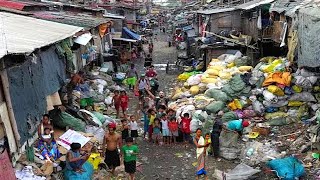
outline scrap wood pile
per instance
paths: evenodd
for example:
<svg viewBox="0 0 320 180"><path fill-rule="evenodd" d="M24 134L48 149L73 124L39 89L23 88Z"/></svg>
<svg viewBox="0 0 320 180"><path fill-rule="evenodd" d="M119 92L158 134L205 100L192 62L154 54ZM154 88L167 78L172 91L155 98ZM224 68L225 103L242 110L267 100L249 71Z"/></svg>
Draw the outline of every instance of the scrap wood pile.
<svg viewBox="0 0 320 180"><path fill-rule="evenodd" d="M181 112L188 112L192 114L191 129L194 132L198 127L203 128L206 133L210 131L219 111L225 112L221 118L225 124L230 120L245 119L250 121L251 125L244 129L243 142L239 142L237 135L223 131L220 137L221 145L220 153L223 158L230 159L234 159L239 158L248 165L257 165L263 162L267 162L272 159L285 157L288 153L299 153L299 147L305 145L304 152L307 149L319 150L314 144L318 144L317 133L319 129L320 111L320 87L319 74L316 72L311 72L304 68L297 69L295 72L291 72L290 63L284 58L268 57L262 58L258 64L254 67L248 65L250 61L248 57L243 57L239 52L235 55L224 54L210 62L205 72L184 72L178 76L178 80L184 83L184 87L175 89L172 96L173 102L169 103L169 108L177 109L177 116L178 120Z"/></svg>

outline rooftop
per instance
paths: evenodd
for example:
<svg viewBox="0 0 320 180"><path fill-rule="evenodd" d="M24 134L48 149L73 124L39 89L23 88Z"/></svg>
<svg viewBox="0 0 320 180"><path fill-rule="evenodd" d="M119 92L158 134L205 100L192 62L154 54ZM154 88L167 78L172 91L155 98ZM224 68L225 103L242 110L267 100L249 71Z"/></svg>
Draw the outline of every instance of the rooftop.
<svg viewBox="0 0 320 180"><path fill-rule="evenodd" d="M268 4L269 4L275 1L276 0L254 0L249 2L236 6L236 9L248 10L252 9L261 5Z"/></svg>
<svg viewBox="0 0 320 180"><path fill-rule="evenodd" d="M84 28L79 27L47 21L25 16L4 12L0 12L1 23L0 44L0 58L8 54L27 54L31 53L36 49L49 45L67 38L72 36L76 33L82 30Z"/></svg>
<svg viewBox="0 0 320 180"><path fill-rule="evenodd" d="M197 11L198 14L203 14L207 15L220 13L233 11L236 9L234 8L217 8L217 9L201 10Z"/></svg>
<svg viewBox="0 0 320 180"><path fill-rule="evenodd" d="M73 25L82 27L90 29L98 26L111 20L108 18L101 18L86 14L82 13L63 12L45 11L38 11L40 12L35 12L33 13L33 17L50 21L57 22L65 24Z"/></svg>

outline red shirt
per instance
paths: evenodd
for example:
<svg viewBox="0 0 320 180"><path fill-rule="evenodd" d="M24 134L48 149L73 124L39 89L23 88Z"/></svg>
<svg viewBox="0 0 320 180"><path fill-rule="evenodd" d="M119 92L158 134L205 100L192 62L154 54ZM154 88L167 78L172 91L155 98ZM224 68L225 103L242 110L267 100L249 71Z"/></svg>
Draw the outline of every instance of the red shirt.
<svg viewBox="0 0 320 180"><path fill-rule="evenodd" d="M169 126L169 130L172 131L177 131L178 129L178 123L175 121L169 121L168 126Z"/></svg>
<svg viewBox="0 0 320 180"><path fill-rule="evenodd" d="M191 119L189 118L182 117L182 122L181 120L182 126L182 132L185 133L190 134L191 133L190 126Z"/></svg>
<svg viewBox="0 0 320 180"><path fill-rule="evenodd" d="M124 107L124 106L127 107L128 105L128 103L129 99L127 95L120 95L120 105Z"/></svg>
<svg viewBox="0 0 320 180"><path fill-rule="evenodd" d="M148 70L146 73L146 76L149 77L154 77L158 74L156 72L152 70Z"/></svg>

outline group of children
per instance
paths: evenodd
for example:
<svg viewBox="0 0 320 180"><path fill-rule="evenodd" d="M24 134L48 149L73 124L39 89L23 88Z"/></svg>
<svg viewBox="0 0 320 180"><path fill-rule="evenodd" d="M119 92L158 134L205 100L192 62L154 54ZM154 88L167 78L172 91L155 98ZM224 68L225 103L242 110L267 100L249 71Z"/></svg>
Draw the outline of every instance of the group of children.
<svg viewBox="0 0 320 180"><path fill-rule="evenodd" d="M179 131L182 133L184 142L190 141L190 123L191 119L188 113L185 113L181 118L181 122L179 123L176 118L176 112L172 109L166 109L166 105L160 105L157 110L152 108L148 110L148 107L145 107L143 112L144 114L144 140L148 136L149 142L152 142L158 145L167 144L175 144L179 135Z"/></svg>
<svg viewBox="0 0 320 180"><path fill-rule="evenodd" d="M120 116L120 108L121 108L123 115L124 118L126 118L126 112L128 109L129 98L125 90L120 91L116 90L115 89L114 94L112 101L113 106L114 105L116 111L116 115L118 119Z"/></svg>

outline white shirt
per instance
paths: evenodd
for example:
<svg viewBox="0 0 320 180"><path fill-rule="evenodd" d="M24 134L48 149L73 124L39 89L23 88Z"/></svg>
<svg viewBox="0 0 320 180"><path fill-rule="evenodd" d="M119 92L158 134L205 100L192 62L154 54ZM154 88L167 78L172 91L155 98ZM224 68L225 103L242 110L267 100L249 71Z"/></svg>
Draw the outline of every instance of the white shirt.
<svg viewBox="0 0 320 180"><path fill-rule="evenodd" d="M132 121L134 122L130 121L129 126L130 126L130 130L138 130L138 125L136 121Z"/></svg>
<svg viewBox="0 0 320 180"><path fill-rule="evenodd" d="M168 130L168 121L166 120L161 120L162 125L162 129L166 130L167 128Z"/></svg>

